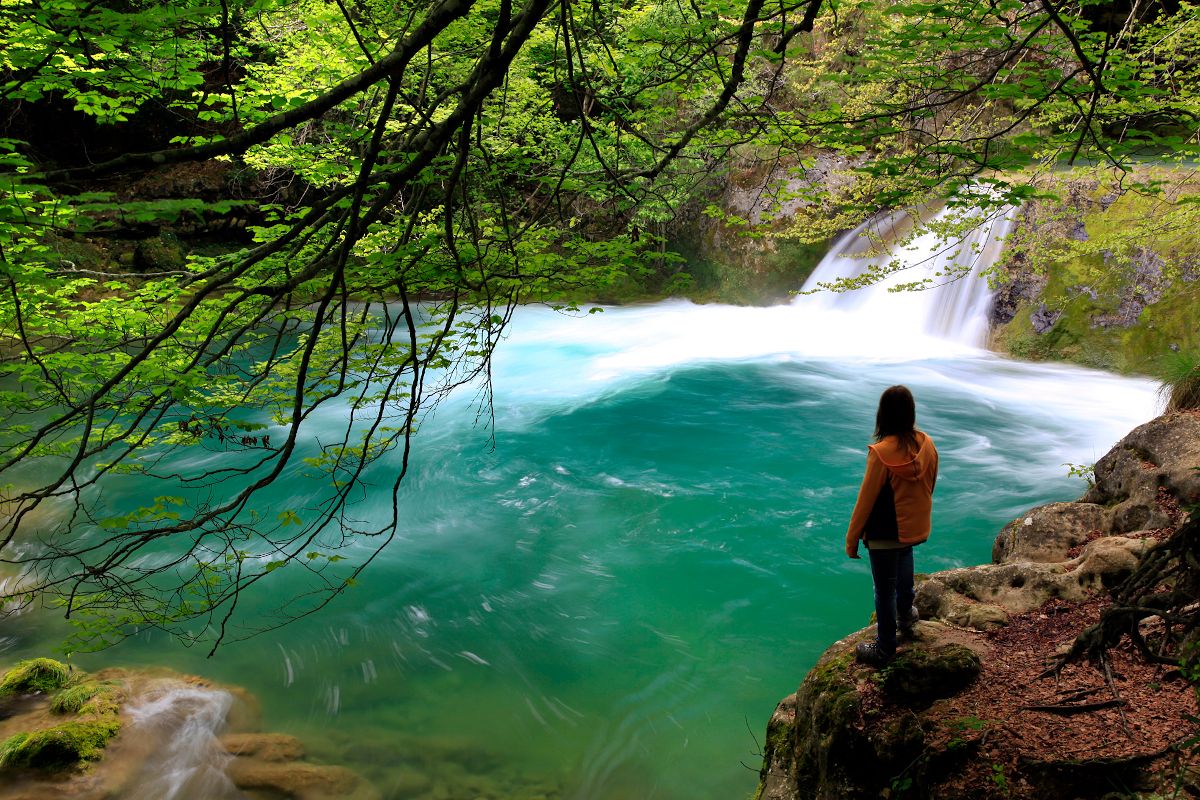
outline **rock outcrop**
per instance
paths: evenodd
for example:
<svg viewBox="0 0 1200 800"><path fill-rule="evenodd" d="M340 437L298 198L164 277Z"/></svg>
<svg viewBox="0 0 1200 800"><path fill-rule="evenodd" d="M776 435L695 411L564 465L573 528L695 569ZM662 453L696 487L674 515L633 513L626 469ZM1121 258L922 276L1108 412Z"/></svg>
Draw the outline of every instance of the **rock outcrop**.
<svg viewBox="0 0 1200 800"><path fill-rule="evenodd" d="M221 687L203 679L160 669L133 670L107 669L90 676L48 659L35 659L10 669L0 687L0 800L40 800L51 797L67 800L94 800L130 796L184 799L195 796L245 796L263 800L379 800L380 794L367 780L345 768L309 762L300 741L288 735L258 732L258 715L253 698L235 687Z"/></svg>
<svg viewBox="0 0 1200 800"><path fill-rule="evenodd" d="M1171 745L1187 733L1186 720L1197 712L1195 693L1176 671L1136 663L1132 655L1106 677L1092 667L1071 665L1058 681L1037 681L1049 658L1061 653L1081 627L1097 619L1108 591L1134 570L1140 558L1183 521L1182 508L1200 501L1200 414L1166 414L1132 431L1095 465L1095 485L1077 502L1040 506L1004 527L996 538L992 564L937 572L918 584L917 603L922 617L914 636L885 668L878 670L854 663L854 644L873 637L873 628L864 629L830 646L795 693L782 701L770 719L757 797L766 800L898 797L976 797L985 796L1067 798L1090 796L1088 786L1118 785L1149 791ZM1089 724L1099 727L1102 738L1088 748ZM1144 670L1159 670L1151 681ZM1088 721L1091 714L1113 714Z"/></svg>

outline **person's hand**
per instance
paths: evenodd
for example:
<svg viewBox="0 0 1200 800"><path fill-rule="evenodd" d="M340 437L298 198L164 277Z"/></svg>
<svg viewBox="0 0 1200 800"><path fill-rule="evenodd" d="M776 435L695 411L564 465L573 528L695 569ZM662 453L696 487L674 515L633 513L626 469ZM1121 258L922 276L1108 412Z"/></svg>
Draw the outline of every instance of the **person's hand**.
<svg viewBox="0 0 1200 800"><path fill-rule="evenodd" d="M846 548L845 548L847 556L852 559L859 559L861 558L858 551L859 541L857 538L846 542Z"/></svg>

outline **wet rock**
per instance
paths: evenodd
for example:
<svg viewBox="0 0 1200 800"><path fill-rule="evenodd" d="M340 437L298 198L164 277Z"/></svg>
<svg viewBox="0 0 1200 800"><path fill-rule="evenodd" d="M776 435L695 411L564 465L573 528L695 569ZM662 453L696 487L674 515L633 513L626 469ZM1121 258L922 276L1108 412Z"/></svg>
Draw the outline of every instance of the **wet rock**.
<svg viewBox="0 0 1200 800"><path fill-rule="evenodd" d="M220 739L221 744L231 755L258 759L269 762L292 761L303 758L305 754L303 745L298 738L289 735L273 733L233 733L224 735Z"/></svg>
<svg viewBox="0 0 1200 800"><path fill-rule="evenodd" d="M24 694L48 694L58 690L66 685L71 676L71 669L66 665L50 658L35 658L20 662L6 672L0 682L0 696Z"/></svg>
<svg viewBox="0 0 1200 800"><path fill-rule="evenodd" d="M158 779L167 780L159 765L166 736L193 714L220 709L213 726L225 721L235 729L219 741L233 756L225 756L211 732L197 753L194 773L186 779L181 796L209 796L211 792L200 785L221 784L216 793L225 796L234 790L231 780L252 800L378 800L380 795L366 780L346 769L303 762L304 748L294 736L237 731L238 724L258 724L253 697L241 690L158 667L132 670L108 668L89 676L73 671L67 684L53 693L16 695L9 717L0 719L0 758L9 769L0 767L0 800L45 800L110 800L123 797L159 795L163 789ZM157 722L149 725L133 724L129 709L155 703L174 692L182 698L155 711ZM227 762L230 766L228 779L220 770Z"/></svg>
<svg viewBox="0 0 1200 800"><path fill-rule="evenodd" d="M1047 277L1011 264L1005 280L1000 283L993 292L991 308L989 314L990 324L994 327L1004 325L1013 320L1021 306L1036 299L1046 287Z"/></svg>
<svg viewBox="0 0 1200 800"><path fill-rule="evenodd" d="M1031 324L1035 333L1039 334L1043 334L1052 329L1061 317L1063 312L1059 310L1052 311L1048 309L1044 302L1036 309L1031 316Z"/></svg>
<svg viewBox="0 0 1200 800"><path fill-rule="evenodd" d="M287 798L291 800L379 800L380 794L354 773L341 767L294 762L269 762L256 759L236 758L228 769L229 778L240 790L258 792L267 797Z"/></svg>

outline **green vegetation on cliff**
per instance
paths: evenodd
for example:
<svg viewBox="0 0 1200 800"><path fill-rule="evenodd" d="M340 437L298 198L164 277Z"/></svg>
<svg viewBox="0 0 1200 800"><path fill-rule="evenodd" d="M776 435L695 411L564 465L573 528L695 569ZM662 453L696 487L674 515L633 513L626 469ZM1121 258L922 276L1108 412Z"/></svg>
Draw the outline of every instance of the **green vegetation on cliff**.
<svg viewBox="0 0 1200 800"><path fill-rule="evenodd" d="M1055 196L1030 202L1023 210L1009 246L1007 280L1025 283L1026 291L1016 300L1012 320L1000 329L996 346L1022 358L1064 360L1104 369L1151 374L1174 380L1180 361L1194 363L1200 358L1200 327L1195 324L1196 309L1200 307L1200 242L1195 233L1200 223L1200 186L1191 168L1173 170L1142 168L1123 179L1138 186L1136 191L1123 191L1115 180L1079 173L1041 182Z"/></svg>

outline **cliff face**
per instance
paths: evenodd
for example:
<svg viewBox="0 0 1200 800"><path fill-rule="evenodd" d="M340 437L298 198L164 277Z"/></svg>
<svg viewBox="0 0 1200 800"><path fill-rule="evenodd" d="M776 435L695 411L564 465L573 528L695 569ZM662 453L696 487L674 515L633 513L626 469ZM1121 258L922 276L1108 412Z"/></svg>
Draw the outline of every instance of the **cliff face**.
<svg viewBox="0 0 1200 800"><path fill-rule="evenodd" d="M684 295L698 300L740 304L767 305L789 301L828 250L833 235L855 223L826 218L822 198L838 195L852 188L851 159L832 152L814 152L802 163L775 159L761 161L743 160L730 164L726 173L701 200L682 209L667 231L673 249L685 256L676 285Z"/></svg>
<svg viewBox="0 0 1200 800"><path fill-rule="evenodd" d="M868 627L830 646L794 694L781 701L769 723L757 799L780 800L819 798L936 797L1066 798L1135 795L1177 785L1200 791L1200 773L1184 768L1196 750L1175 751L1175 745L1196 732L1197 693L1176 668L1146 663L1134 649L1115 648L1103 664L1070 664L1055 676L1045 670L1109 602L1108 591L1132 571L1140 558L1184 521L1180 507L1200 499L1200 414L1180 413L1161 417L1135 429L1095 465L1096 483L1080 501L1041 506L1004 527L995 540L994 563L932 574L919 583L917 602L922 618L914 637L884 670L854 664L854 645L875 635ZM1162 630L1143 624L1145 638L1161 636Z"/></svg>
<svg viewBox="0 0 1200 800"><path fill-rule="evenodd" d="M1126 185L1098 176L1052 176L1038 180L1038 187L1054 195L1029 201L1020 210L1007 247L992 315L995 348L1023 358L1063 360L1116 371L1162 374L1176 352L1193 359L1200 351L1200 328L1195 324L1194 311L1200 300L1200 250L1195 241L1194 198L1200 190L1194 169L1146 169L1122 178ZM1151 191L1128 191L1137 182L1159 187Z"/></svg>

